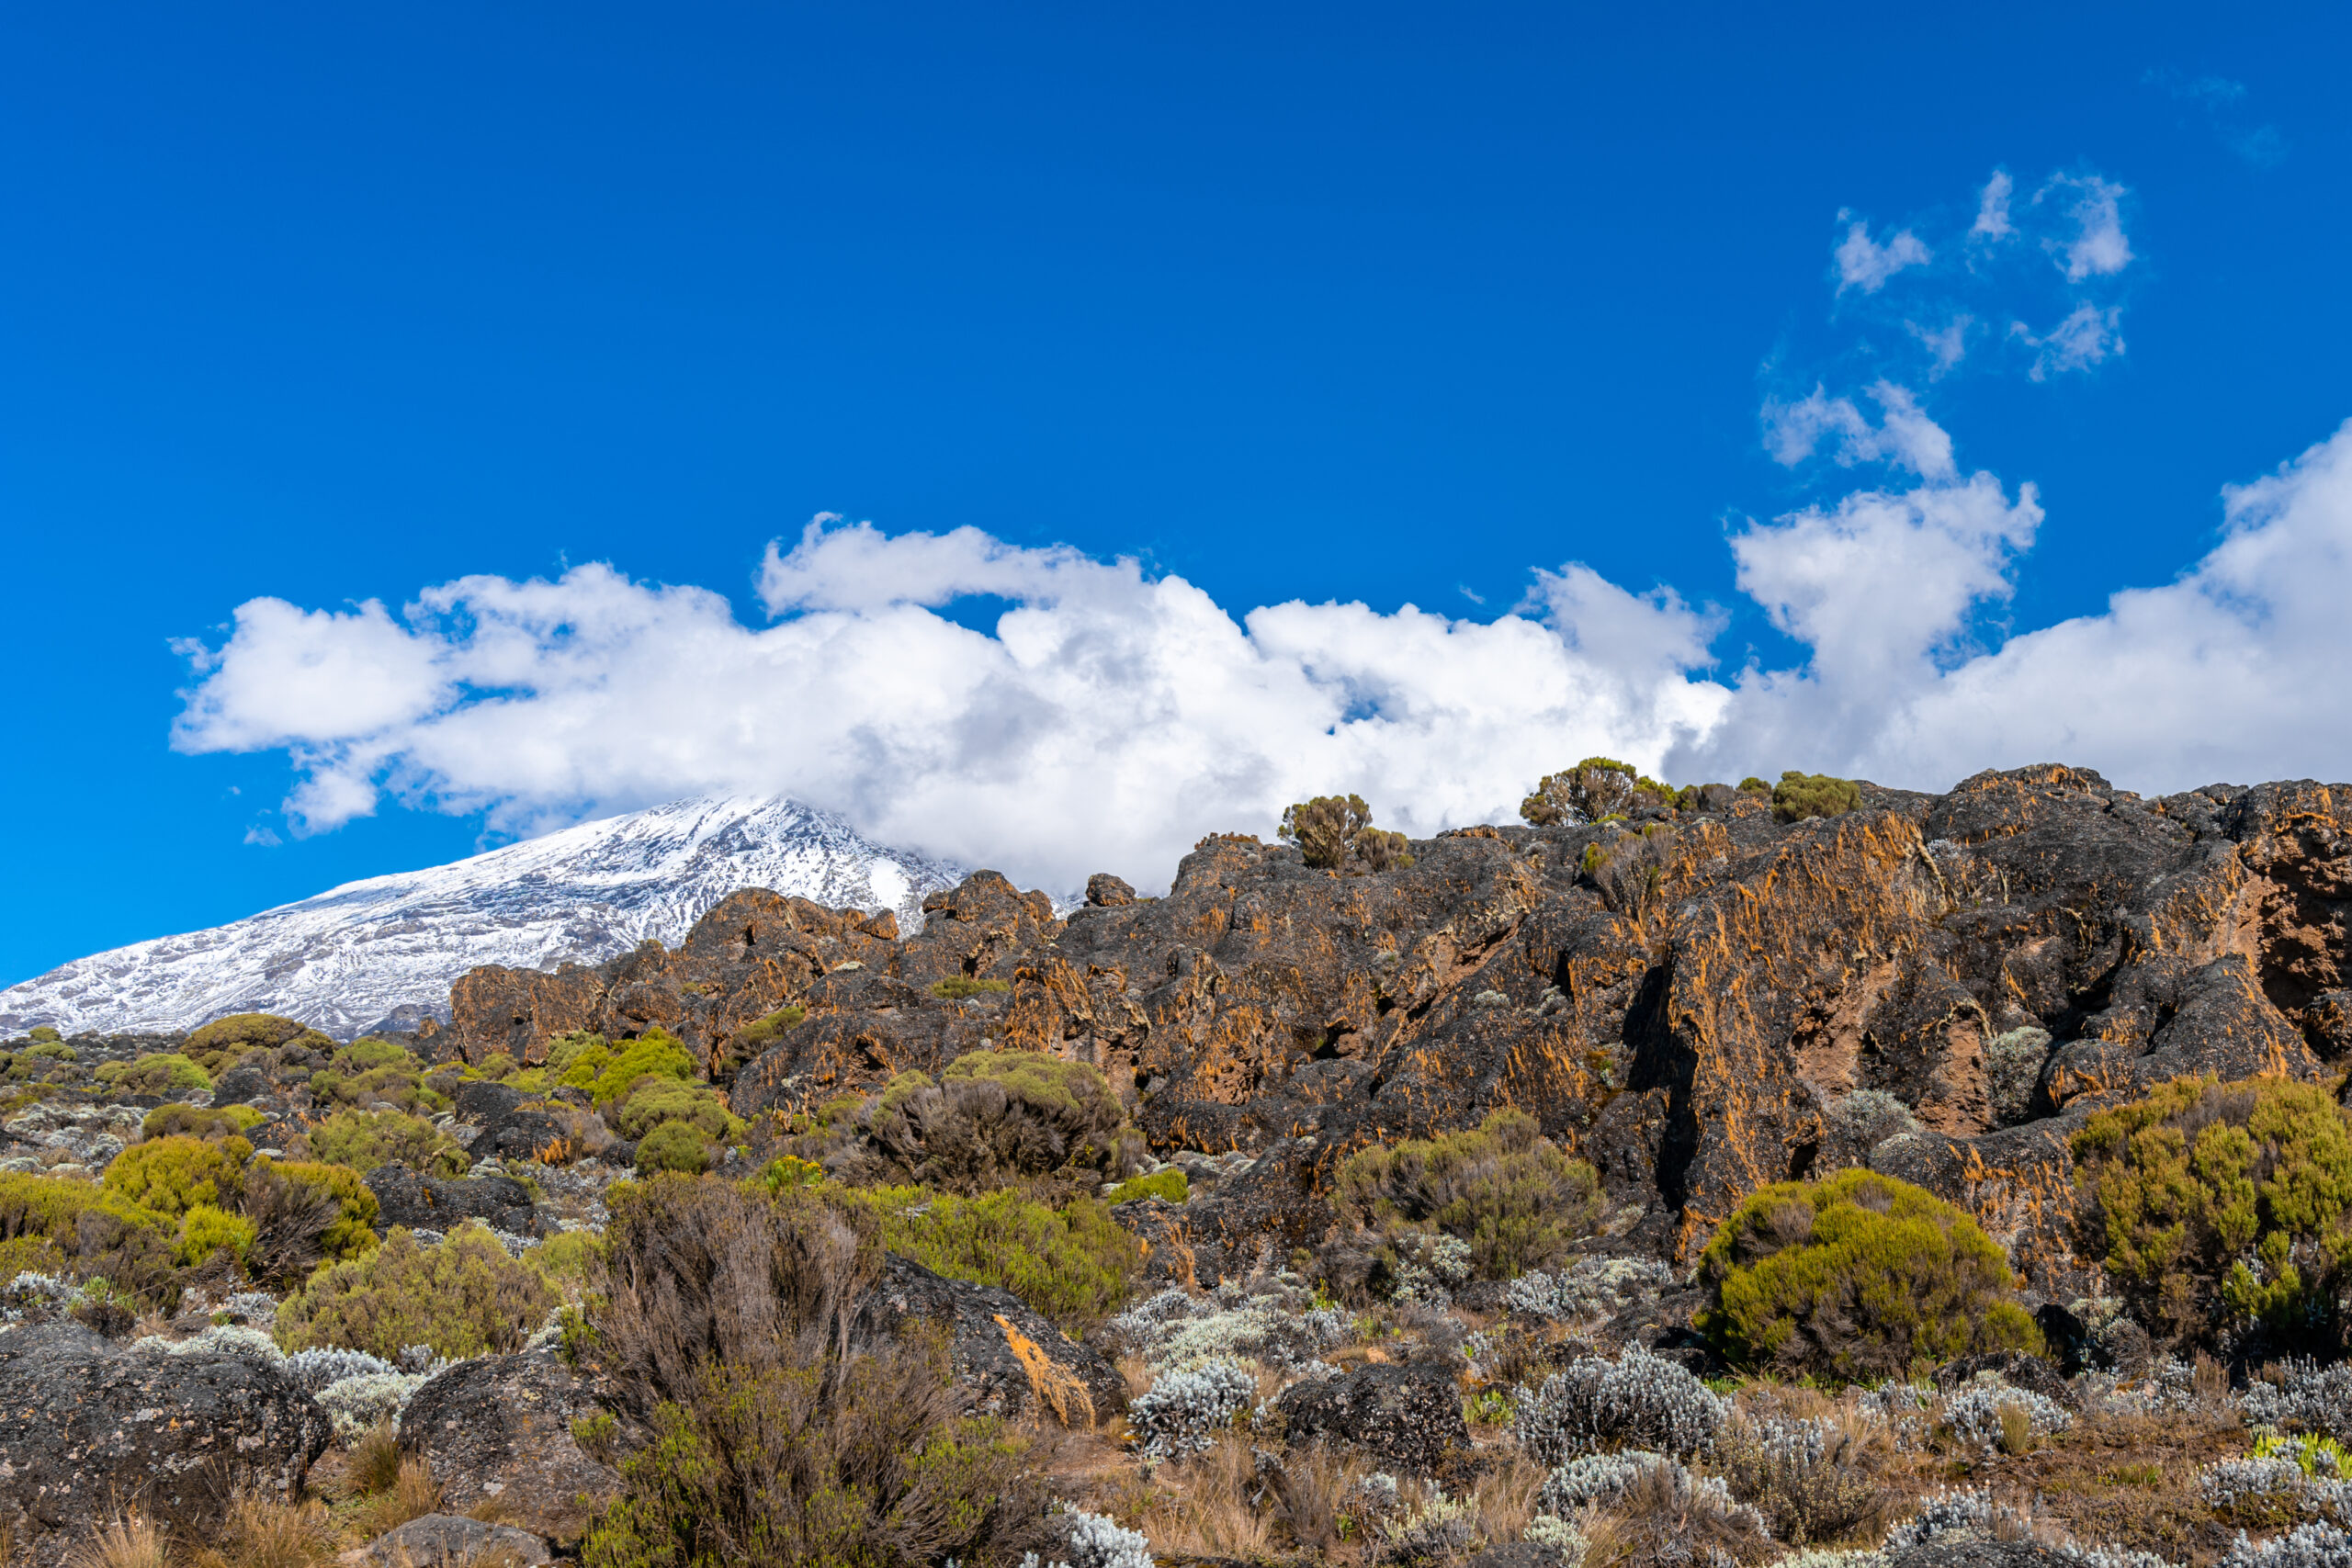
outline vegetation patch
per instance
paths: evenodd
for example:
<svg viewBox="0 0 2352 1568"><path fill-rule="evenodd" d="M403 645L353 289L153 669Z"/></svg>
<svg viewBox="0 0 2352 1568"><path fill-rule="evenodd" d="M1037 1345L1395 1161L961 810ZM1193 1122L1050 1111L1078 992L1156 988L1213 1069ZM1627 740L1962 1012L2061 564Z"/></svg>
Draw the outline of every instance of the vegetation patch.
<svg viewBox="0 0 2352 1568"><path fill-rule="evenodd" d="M1403 834L1373 828L1371 808L1360 795L1350 795L1317 797L1285 807L1278 832L1283 841L1298 847L1307 866L1331 871L1374 873L1409 868L1415 863Z"/></svg>
<svg viewBox="0 0 2352 1568"><path fill-rule="evenodd" d="M1379 1284L1382 1272L1393 1279L1411 1258L1398 1252L1398 1244L1442 1235L1462 1244L1464 1277L1503 1280L1557 1262L1576 1241L1589 1234L1603 1205L1594 1171L1543 1137L1532 1116L1509 1106L1494 1111L1476 1129L1361 1150L1342 1164L1334 1186L1334 1205L1357 1233L1353 1253L1372 1275L1345 1282Z"/></svg>
<svg viewBox="0 0 2352 1568"><path fill-rule="evenodd" d="M1775 818L1785 823L1814 818L1833 818L1860 807L1860 788L1854 781L1819 774L1806 774L1793 770L1783 773L1780 782L1770 789Z"/></svg>
<svg viewBox="0 0 2352 1568"><path fill-rule="evenodd" d="M356 1349L394 1362L407 1347L427 1344L438 1355L453 1358L516 1351L543 1324L560 1299L537 1269L511 1257L487 1229L469 1221L433 1246L421 1245L405 1227L395 1227L379 1246L364 1257L323 1267L278 1309L276 1338L287 1352L316 1348Z"/></svg>
<svg viewBox="0 0 2352 1568"><path fill-rule="evenodd" d="M871 1217L883 1244L944 1276L1004 1288L1074 1335L1117 1311L1144 1257L1143 1244L1112 1219L1103 1204L1081 1199L1059 1210L1004 1190L968 1199L914 1187L848 1190L839 1201Z"/></svg>
<svg viewBox="0 0 2352 1568"><path fill-rule="evenodd" d="M364 1174L384 1165L399 1165L424 1173L461 1177L472 1163L466 1151L449 1134L419 1117L398 1111L364 1111L345 1109L308 1130L311 1152L322 1163L349 1167Z"/></svg>
<svg viewBox="0 0 2352 1568"><path fill-rule="evenodd" d="M1519 807L1521 818L1538 827L1579 826L1627 815L1641 806L1671 807L1677 804L1678 793L1669 786L1642 774L1632 763L1596 755L1585 759L1569 768L1544 777Z"/></svg>

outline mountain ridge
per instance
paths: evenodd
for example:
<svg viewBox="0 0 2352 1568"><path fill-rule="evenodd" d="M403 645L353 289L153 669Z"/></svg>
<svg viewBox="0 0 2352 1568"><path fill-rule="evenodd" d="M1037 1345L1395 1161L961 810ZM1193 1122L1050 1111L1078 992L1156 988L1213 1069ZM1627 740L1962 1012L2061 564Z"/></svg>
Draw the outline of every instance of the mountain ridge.
<svg viewBox="0 0 2352 1568"><path fill-rule="evenodd" d="M216 928L154 938L85 957L0 990L0 1032L19 1032L44 1023L67 1032L187 1029L227 1012L266 1010L348 1039L382 1021L408 1026L426 1016L446 1017L450 984L482 964L529 969L609 958L651 938L675 942L708 908L741 888L758 885L829 906L892 910L912 929L926 894L955 886L965 871L948 862L873 843L840 817L780 796L684 800L566 829L443 865L356 880Z"/></svg>

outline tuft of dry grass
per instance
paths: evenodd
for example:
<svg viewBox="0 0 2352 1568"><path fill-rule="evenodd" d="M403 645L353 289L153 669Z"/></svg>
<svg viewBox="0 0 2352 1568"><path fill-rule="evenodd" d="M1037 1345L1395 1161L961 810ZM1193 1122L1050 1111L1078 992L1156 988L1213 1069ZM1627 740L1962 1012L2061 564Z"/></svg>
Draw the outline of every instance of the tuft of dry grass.
<svg viewBox="0 0 2352 1568"><path fill-rule="evenodd" d="M316 1500L288 1502L246 1494L234 1499L213 1543L199 1549L192 1558L195 1568L320 1568L335 1559L341 1543L324 1504Z"/></svg>
<svg viewBox="0 0 2352 1568"><path fill-rule="evenodd" d="M401 1461L397 1434L390 1422L381 1422L366 1433L351 1450L345 1468L348 1484L355 1495L373 1495L392 1489L400 1480Z"/></svg>
<svg viewBox="0 0 2352 1568"><path fill-rule="evenodd" d="M90 1537L69 1550L65 1559L67 1568L172 1568L167 1535L155 1521L135 1509L124 1512L101 1525Z"/></svg>
<svg viewBox="0 0 2352 1568"><path fill-rule="evenodd" d="M1156 1380L1147 1362L1141 1355L1130 1352L1118 1357L1114 1364L1125 1382L1130 1400L1149 1391Z"/></svg>
<svg viewBox="0 0 2352 1568"><path fill-rule="evenodd" d="M1270 1477L1275 1522L1298 1553L1317 1562L1340 1562L1352 1555L1352 1546L1341 1534L1340 1518L1354 1510L1350 1498L1364 1476L1375 1467L1357 1452L1314 1444L1290 1450L1283 1455L1280 1469Z"/></svg>
<svg viewBox="0 0 2352 1568"><path fill-rule="evenodd" d="M374 1495L363 1515L367 1534L372 1538L423 1516L441 1510L442 1488L432 1477L428 1464L421 1458L401 1460L392 1486Z"/></svg>
<svg viewBox="0 0 2352 1568"><path fill-rule="evenodd" d="M1515 1448L1498 1457L1493 1466L1478 1478L1473 1495L1477 1504L1481 1531L1496 1541L1518 1540L1538 1510L1538 1495L1549 1472Z"/></svg>
<svg viewBox="0 0 2352 1568"><path fill-rule="evenodd" d="M1272 1520L1259 1504L1271 1498L1271 1487L1259 1478L1251 1445L1244 1433L1220 1432L1209 1450L1161 1470L1160 1476L1176 1489L1156 1497L1144 1511L1140 1526L1150 1539L1154 1552L1259 1560L1268 1556L1273 1540Z"/></svg>

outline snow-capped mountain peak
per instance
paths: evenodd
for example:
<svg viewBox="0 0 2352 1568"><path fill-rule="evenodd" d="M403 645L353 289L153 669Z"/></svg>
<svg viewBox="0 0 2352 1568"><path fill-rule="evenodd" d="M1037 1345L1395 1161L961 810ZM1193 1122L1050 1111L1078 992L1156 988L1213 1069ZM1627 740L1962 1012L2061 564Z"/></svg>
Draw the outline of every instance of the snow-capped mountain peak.
<svg viewBox="0 0 2352 1568"><path fill-rule="evenodd" d="M75 961L0 992L0 1032L17 1033L43 1023L70 1032L187 1029L231 1011L266 1010L301 1020L345 1039L401 1010L445 1014L450 982L480 964L547 968L564 959L599 962L651 937L673 944L720 897L752 886L835 907L896 910L905 930L920 924L922 898L961 879L955 864L876 845L832 815L782 798L690 799L567 829L439 867L362 880L211 930L151 940Z"/></svg>

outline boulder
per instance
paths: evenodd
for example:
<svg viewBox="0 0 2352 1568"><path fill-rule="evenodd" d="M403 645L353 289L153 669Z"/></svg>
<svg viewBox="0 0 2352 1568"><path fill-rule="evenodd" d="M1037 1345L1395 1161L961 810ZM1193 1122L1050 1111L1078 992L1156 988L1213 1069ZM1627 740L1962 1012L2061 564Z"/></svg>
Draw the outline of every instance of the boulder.
<svg viewBox="0 0 2352 1568"><path fill-rule="evenodd" d="M519 1105L525 1097L519 1090L503 1083L486 1080L477 1080L460 1083L451 1096L453 1112L458 1120L487 1127Z"/></svg>
<svg viewBox="0 0 2352 1568"><path fill-rule="evenodd" d="M504 1568L534 1568L555 1561L548 1541L525 1530L445 1513L432 1513L411 1520L375 1539L363 1551L368 1568L467 1568L477 1563Z"/></svg>
<svg viewBox="0 0 2352 1568"><path fill-rule="evenodd" d="M476 1162L489 1157L529 1160L566 1145L572 1131L568 1123L548 1111L517 1107L504 1111L484 1126L468 1150Z"/></svg>
<svg viewBox="0 0 2352 1568"><path fill-rule="evenodd" d="M368 1174L365 1181L380 1204L375 1226L380 1234L397 1226L446 1232L467 1220L478 1220L497 1230L529 1236L538 1235L541 1226L528 1190L514 1179L498 1174L451 1179L421 1174L402 1166L385 1164Z"/></svg>
<svg viewBox="0 0 2352 1568"><path fill-rule="evenodd" d="M566 1368L553 1351L533 1351L462 1360L419 1387L401 1416L401 1454L424 1459L442 1488L443 1506L460 1512L494 1498L512 1524L563 1544L578 1540L591 1517L622 1488L619 1472L583 1451L573 1434L573 1423L603 1413L595 1386Z"/></svg>
<svg viewBox="0 0 2352 1568"><path fill-rule="evenodd" d="M868 1335L893 1333L909 1317L929 1318L948 1327L954 1379L974 1414L1012 1416L1034 1411L1049 1412L1064 1425L1085 1429L1125 1408L1125 1379L1100 1351L1069 1337L1007 1291L944 1278L896 1253L887 1256L883 1276L862 1310L858 1328Z"/></svg>
<svg viewBox="0 0 2352 1568"><path fill-rule="evenodd" d="M261 1067L248 1064L239 1064L220 1076L214 1084L213 1103L221 1106L248 1103L271 1093L274 1088L271 1078Z"/></svg>
<svg viewBox="0 0 2352 1568"><path fill-rule="evenodd" d="M0 1523L47 1568L116 1510L135 1506L165 1526L199 1536L218 1526L232 1497L242 1490L288 1499L300 1494L310 1466L330 1440L330 1419L311 1396L269 1360L216 1348L174 1354L147 1340L126 1346L107 1341L78 1323L60 1321L0 1333Z"/></svg>
<svg viewBox="0 0 2352 1568"><path fill-rule="evenodd" d="M1436 1470L1451 1453L1468 1449L1469 1441L1459 1385L1452 1370L1435 1361L1367 1364L1340 1378L1313 1380L1292 1385L1276 1402L1288 1440L1294 1443L1319 1437L1350 1443L1408 1470L1425 1473Z"/></svg>

